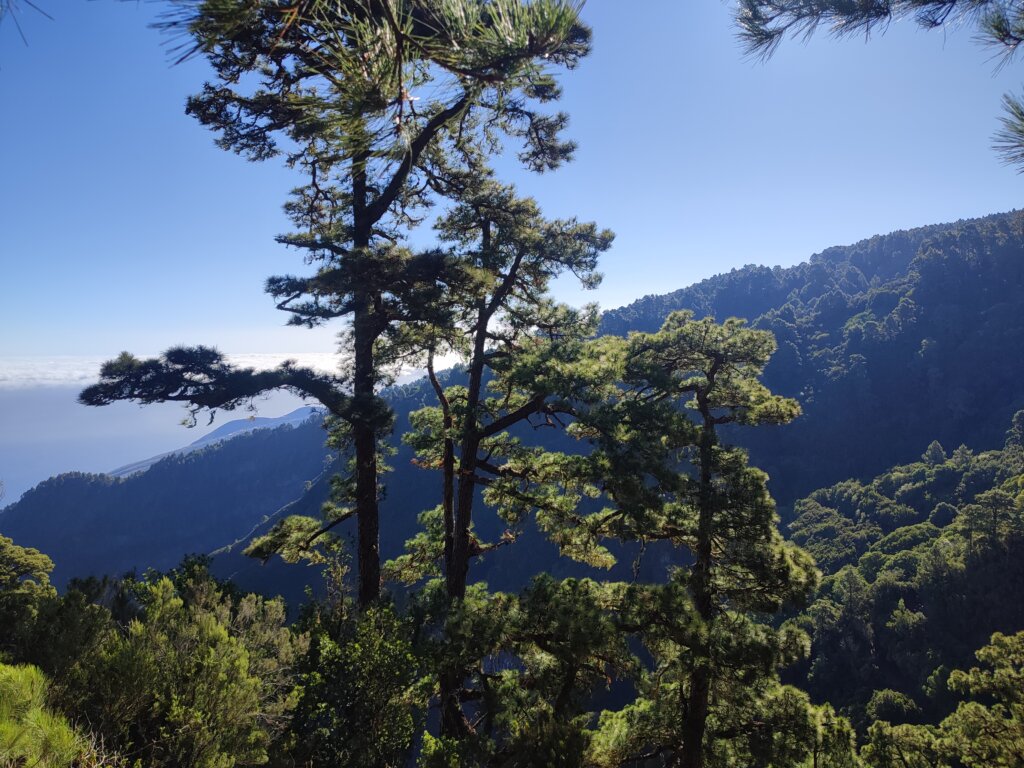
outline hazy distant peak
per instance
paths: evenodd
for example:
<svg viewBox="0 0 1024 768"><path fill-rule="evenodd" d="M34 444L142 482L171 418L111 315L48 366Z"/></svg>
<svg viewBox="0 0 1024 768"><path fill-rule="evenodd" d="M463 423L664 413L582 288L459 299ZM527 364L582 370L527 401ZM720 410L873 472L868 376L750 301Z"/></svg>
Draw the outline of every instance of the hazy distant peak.
<svg viewBox="0 0 1024 768"><path fill-rule="evenodd" d="M256 416L231 420L186 446L119 467L107 473L113 477L124 477L148 470L155 463L170 456L186 454L212 445L227 440L259 430L280 428L286 426L293 427L315 418L320 420L324 414L324 409L306 405L280 417L260 417Z"/></svg>

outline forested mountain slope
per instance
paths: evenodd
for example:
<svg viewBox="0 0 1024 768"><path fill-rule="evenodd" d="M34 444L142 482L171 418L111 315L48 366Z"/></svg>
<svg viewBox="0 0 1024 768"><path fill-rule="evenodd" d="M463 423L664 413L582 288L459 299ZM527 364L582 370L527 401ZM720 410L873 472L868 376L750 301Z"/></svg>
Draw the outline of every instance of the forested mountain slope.
<svg viewBox="0 0 1024 768"><path fill-rule="evenodd" d="M868 482L850 480L816 491L796 504L796 518L790 528L791 537L813 555L826 576L815 600L799 619L812 636L812 655L808 663L793 673L801 686L819 700L828 700L862 727L877 719L894 723L937 722L953 710L956 698L946 685L951 669L971 667L976 650L986 644L994 631L1011 634L1024 629L1024 605L1019 598L1024 587L1024 413L1016 414L1002 449L974 452L963 445L948 453L938 442L932 443L918 461L891 468Z"/></svg>
<svg viewBox="0 0 1024 768"><path fill-rule="evenodd" d="M184 447L134 462L104 473L116 477L125 477L147 470L154 464L166 457L181 455L203 449L224 441L259 430L272 429L282 426L298 426L312 417L322 413L320 409L309 406L305 406L279 417L251 417L232 420L222 424L214 430Z"/></svg>
<svg viewBox="0 0 1024 768"><path fill-rule="evenodd" d="M246 587L285 594L291 599L301 599L310 575L302 570L276 566L268 570L240 553L249 538L271 526L281 510L316 515L328 494L327 478L335 471L337 455L327 451L322 415L316 412L299 424L252 431L193 450L157 459L147 470L118 477L100 474L66 473L43 482L0 512L0 530L4 535L47 552L55 562L53 582L60 587L76 576L124 573L129 570L167 569L177 564L185 554L216 554L216 572L233 578ZM412 452L402 445L391 462L397 468L383 505L383 550L386 556L396 556L416 525L416 514L424 505L424 473L411 465ZM409 430L407 414L429 402L427 392L418 386L392 388L388 397L399 415L396 431Z"/></svg>
<svg viewBox="0 0 1024 768"><path fill-rule="evenodd" d="M133 568L171 568L187 553L206 553L247 536L257 522L304 492L304 481L315 478L323 469L326 457L320 420L312 419L296 427L261 430L198 450L160 459L146 471L124 477L78 473L64 474L41 483L0 514L0 529L9 537L46 550L55 562L54 581L62 585L69 577L121 573Z"/></svg>
<svg viewBox="0 0 1024 768"><path fill-rule="evenodd" d="M1024 213L1015 212L875 237L851 246L831 248L792 268L744 267L670 294L649 297L604 315L602 331L613 334L656 329L672 309L693 309L698 316L740 316L774 332L780 346L765 375L770 389L800 399L805 415L787 427L768 427L743 436L754 463L770 473L772 491L784 509L811 490L850 478L868 479L893 465L914 460L934 438L946 446L999 447L1009 419L1024 403ZM296 501L304 512L315 513L326 493L323 484L305 487L323 474L326 452L322 427L311 424L251 434L188 455L165 459L143 474L116 480L101 476L66 475L45 482L0 514L0 531L25 545L40 547L56 560L58 581L77 574L121 571L128 567L169 567L187 552L210 552L238 540L285 504ZM409 449L400 446L387 476L381 524L383 554L393 557L416 528L416 514L436 504L436 477L412 465ZM428 386L414 384L389 393L398 417L396 435L408 429L407 413L434 401ZM516 575L497 557L490 578L514 582Z"/></svg>
<svg viewBox="0 0 1024 768"><path fill-rule="evenodd" d="M801 265L786 269L748 266L664 296L648 297L604 316L603 331L611 333L654 329L669 310L688 309L717 317L740 316L775 333L780 348L766 372L766 384L774 391L800 399L805 416L783 429L759 431L748 443L754 463L770 472L773 493L783 505L819 486L849 477L869 477L896 463L912 459L934 438L946 445L997 446L1012 414L1024 404L1024 213L1014 212L875 237L851 246L830 248Z"/></svg>

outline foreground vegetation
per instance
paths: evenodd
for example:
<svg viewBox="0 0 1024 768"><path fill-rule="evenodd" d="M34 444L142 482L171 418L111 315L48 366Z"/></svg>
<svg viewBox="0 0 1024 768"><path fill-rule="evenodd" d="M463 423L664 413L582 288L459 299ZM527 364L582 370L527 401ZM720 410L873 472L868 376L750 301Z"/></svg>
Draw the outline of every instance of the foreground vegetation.
<svg viewBox="0 0 1024 768"><path fill-rule="evenodd" d="M700 765L945 767L1018 765L1024 729L1024 617L1014 599L1024 539L1024 416L1014 419L1002 450L979 453L961 447L949 454L934 442L918 463L897 467L868 483L849 481L816 492L798 504L791 538L813 552L825 573L819 585L805 555L779 538L756 471L743 468L742 457L723 449L715 473L732 504L710 515L715 543L710 592L716 610L701 612L695 580L700 556L700 473L662 477L694 504L678 504L664 486L652 495L668 502L644 508L622 485L615 490L622 505L571 518L561 531L566 549L593 560L612 557L596 537L632 538L643 524L650 549L668 568L661 583L539 576L519 594L490 592L483 583L469 583L461 601L449 600L444 578L410 574L442 564L443 532L434 524L385 570L417 584L362 612L346 591L347 572L336 542L321 546L328 598L310 602L289 619L281 602L243 593L211 577L203 560L190 560L167 574L76 582L61 596L48 585L49 558L0 537L0 635L5 665L0 667L0 759L4 764L194 766L269 765L547 765L606 766L683 764L688 718L708 691ZM439 718L445 680L456 687L448 705L465 730L444 729ZM622 460L597 445L592 452L560 460L585 465ZM683 318L681 328L704 336L712 326ZM700 435L685 418L677 426L699 445ZM654 337L634 336L631 343L654 348ZM786 621L771 616L786 601ZM635 409L627 399L610 407Z"/></svg>

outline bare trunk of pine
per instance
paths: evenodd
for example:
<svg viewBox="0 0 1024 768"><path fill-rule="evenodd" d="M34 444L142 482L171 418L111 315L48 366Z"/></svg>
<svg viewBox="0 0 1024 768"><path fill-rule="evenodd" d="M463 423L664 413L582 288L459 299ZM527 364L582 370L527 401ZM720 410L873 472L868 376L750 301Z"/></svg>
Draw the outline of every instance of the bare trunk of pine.
<svg viewBox="0 0 1024 768"><path fill-rule="evenodd" d="M359 577L358 590L358 603L363 610L376 602L380 595L380 579L378 481L375 425L373 415L376 411L374 344L376 336L373 297L367 292L357 297L353 323L354 363L353 378L353 415L351 422L356 464L355 483L355 501L358 532L357 552ZM365 166L356 164L353 176L353 201L354 247L364 258L370 245L371 227L366 214L367 191Z"/></svg>
<svg viewBox="0 0 1024 768"><path fill-rule="evenodd" d="M689 693L685 700L685 714L683 724L683 749L678 765L682 768L704 768L704 740L710 704L712 679L710 652L710 638L714 616L712 580L712 547L714 516L713 479L713 453L716 435L711 413L703 393L697 392L698 405L703 417L700 444L699 510L696 559L693 569L692 594L697 612L701 620L700 641L693 650L696 657L690 680ZM713 387L713 375L708 382Z"/></svg>
<svg viewBox="0 0 1024 768"><path fill-rule="evenodd" d="M470 534L475 493L477 465L480 441L476 411L479 404L483 380L487 317L484 305L481 301L478 309L467 391L466 420L461 426L462 436L458 466L458 479L454 510L451 556L446 559L446 587L450 605L465 597L471 553L471 539ZM463 685L465 670L451 668L443 670L440 677L442 705L442 734L460 738L472 731L457 695ZM453 462L452 479L453 486L455 468Z"/></svg>

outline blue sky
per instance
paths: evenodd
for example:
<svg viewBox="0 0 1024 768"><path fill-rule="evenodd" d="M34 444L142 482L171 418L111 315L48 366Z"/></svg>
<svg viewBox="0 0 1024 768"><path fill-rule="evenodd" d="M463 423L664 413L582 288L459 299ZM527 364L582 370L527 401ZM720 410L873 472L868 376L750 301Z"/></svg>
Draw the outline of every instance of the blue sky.
<svg viewBox="0 0 1024 768"><path fill-rule="evenodd" d="M863 39L788 41L767 64L744 58L735 38L730 3L717 0L590 0L583 13L595 31L595 53L563 80L572 136L581 144L575 163L553 174L534 177L502 163L503 176L537 198L548 215L593 219L617 233L616 245L604 260L605 284L595 293L582 295L567 283L557 286L561 299L618 306L648 293L662 293L746 263L794 264L825 248L893 230L1017 208L1023 181L989 150L1004 91L1020 89L1021 69L1011 64L997 73L991 50L977 44L970 29L926 33L903 21L866 44ZM0 357L48 355L112 356L124 348L146 355L177 343L208 343L236 353L328 351L333 332L288 328L261 289L266 275L302 270L301 258L272 241L289 227L279 209L295 179L275 161L256 165L215 148L210 134L183 113L184 100L205 79L202 61L171 68L159 34L148 28L160 4L38 0L55 21L23 11L27 48L9 20L0 29Z"/></svg>

